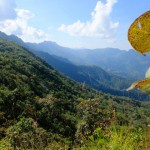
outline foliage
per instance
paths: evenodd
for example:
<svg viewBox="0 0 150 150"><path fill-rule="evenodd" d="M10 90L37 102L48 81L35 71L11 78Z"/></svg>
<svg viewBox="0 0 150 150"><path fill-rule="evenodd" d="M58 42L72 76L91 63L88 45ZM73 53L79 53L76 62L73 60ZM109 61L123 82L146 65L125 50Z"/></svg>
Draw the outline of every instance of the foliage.
<svg viewBox="0 0 150 150"><path fill-rule="evenodd" d="M125 125L134 128L142 128L142 137L144 137L144 130L150 122L150 117L149 102L143 102L135 101L125 97L118 97L103 93L89 88L82 84L77 83L63 76L46 63L24 48L12 42L6 40L0 39L0 114L0 149L7 149L60 149L58 148L67 149L85 147L89 146L92 149L94 143L99 147L108 147L111 139L113 136L113 130L109 130L112 125L118 127ZM119 136L119 129L117 133ZM132 135L133 132L130 130Z"/></svg>
<svg viewBox="0 0 150 150"><path fill-rule="evenodd" d="M132 84L127 90L127 91L131 90L135 88L138 88L143 91L150 94L150 88L149 90L150 84L150 67L146 73L145 77L146 77L144 80L138 81Z"/></svg>
<svg viewBox="0 0 150 150"><path fill-rule="evenodd" d="M73 116L73 111L75 111L73 107L74 107L73 104L68 104L68 103L61 100L55 98L51 95L47 95L47 97L40 99L39 99L38 103L39 105L37 111L37 116L39 124L49 131L63 135L66 137L70 137L74 135L76 131L76 121L77 123L76 117Z"/></svg>
<svg viewBox="0 0 150 150"><path fill-rule="evenodd" d="M9 142L14 148L15 149L21 148L22 149L28 149L32 148L37 149L44 149L42 148L46 147L48 139L48 135L44 129L40 128L37 127L36 123L33 119L29 118L21 118L21 120L19 122L12 126L7 129L6 137Z"/></svg>
<svg viewBox="0 0 150 150"><path fill-rule="evenodd" d="M150 51L150 42L149 44L150 36L150 11L147 11L136 19L133 23L129 29L128 36L130 42L133 47L139 52L143 54ZM150 69L147 70L145 77L146 75L146 79L139 81L138 81L134 83L127 89L128 91L134 89L134 88L138 88L147 93L150 93Z"/></svg>
<svg viewBox="0 0 150 150"><path fill-rule="evenodd" d="M141 53L142 54L143 54L150 51L150 41L149 43L150 35L150 11L148 11L146 12L137 18L132 24L129 29L128 34L128 38L130 42L134 49Z"/></svg>
<svg viewBox="0 0 150 150"><path fill-rule="evenodd" d="M97 149L102 150L138 150L143 149L147 150L150 145L149 144L149 137L146 135L149 134L149 130L148 133L147 133L140 128L134 130L129 127L125 126L118 127L112 126L114 127L109 128L107 133L102 130L99 128L96 129L94 135L90 136L88 141L87 139L86 143L82 146L81 150L82 149L86 149L97 150Z"/></svg>
<svg viewBox="0 0 150 150"><path fill-rule="evenodd" d="M114 118L114 112L113 107L110 102L106 102L105 107L103 103L102 97L100 97L98 98L81 101L77 108L78 110L79 115L81 118L79 122L78 122L76 134L77 142L83 143L87 138L89 136L93 134L96 128L100 127L101 128L104 130L110 125Z"/></svg>

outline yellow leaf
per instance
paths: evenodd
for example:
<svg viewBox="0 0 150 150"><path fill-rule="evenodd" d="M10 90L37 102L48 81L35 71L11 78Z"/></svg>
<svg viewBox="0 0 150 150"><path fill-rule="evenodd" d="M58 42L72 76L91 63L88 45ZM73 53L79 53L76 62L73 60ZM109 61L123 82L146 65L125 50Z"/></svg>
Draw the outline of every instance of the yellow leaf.
<svg viewBox="0 0 150 150"><path fill-rule="evenodd" d="M150 52L150 11L148 11L146 12L137 18L131 25L128 31L128 39L134 49L140 53L143 54L147 52Z"/></svg>
<svg viewBox="0 0 150 150"><path fill-rule="evenodd" d="M129 91L135 88L138 88L143 91L147 93L150 93L150 66L146 72L145 77L147 77L143 80L135 82L126 90Z"/></svg>
<svg viewBox="0 0 150 150"><path fill-rule="evenodd" d="M149 67L145 75L145 78L150 78L150 67Z"/></svg>
<svg viewBox="0 0 150 150"><path fill-rule="evenodd" d="M128 91L134 89L134 88L138 88L144 92L149 93L150 93L150 78L146 78L146 79L139 81L136 82L131 85L127 90Z"/></svg>

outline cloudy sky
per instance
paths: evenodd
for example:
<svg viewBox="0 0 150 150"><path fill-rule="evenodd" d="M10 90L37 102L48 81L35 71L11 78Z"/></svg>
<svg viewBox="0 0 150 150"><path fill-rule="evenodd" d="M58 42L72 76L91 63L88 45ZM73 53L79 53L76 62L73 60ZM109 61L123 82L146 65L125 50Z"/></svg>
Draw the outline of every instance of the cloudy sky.
<svg viewBox="0 0 150 150"><path fill-rule="evenodd" d="M21 38L25 41L30 42L41 42L46 40L54 41L63 46L75 48L98 48L111 47L123 49L127 50L131 48L131 47L127 39L127 32L130 25L137 17L146 11L150 9L150 0L86 0L25 0L0 0L0 30L8 34L14 34Z"/></svg>

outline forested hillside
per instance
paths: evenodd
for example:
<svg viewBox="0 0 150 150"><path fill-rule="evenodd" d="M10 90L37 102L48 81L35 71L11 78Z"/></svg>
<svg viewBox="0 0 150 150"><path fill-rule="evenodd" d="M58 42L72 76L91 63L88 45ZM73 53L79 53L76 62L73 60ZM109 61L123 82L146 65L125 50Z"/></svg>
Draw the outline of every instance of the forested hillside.
<svg viewBox="0 0 150 150"><path fill-rule="evenodd" d="M100 148L104 147L108 148L111 147L111 142L114 135L118 133L111 127L113 126L119 131L121 126L130 127L130 133L133 133L134 142L139 147L145 145L145 139L144 141L146 127L149 123L149 117L150 113L149 106L149 102L143 102L135 101L122 97L117 97L102 93L91 89L82 84L77 83L63 76L45 62L24 48L12 42L0 38L0 117L0 149L40 149L38 150L47 149L66 149L75 148L77 149L94 147L96 142ZM100 143L96 141L102 139Z"/></svg>
<svg viewBox="0 0 150 150"><path fill-rule="evenodd" d="M38 56L44 60L50 65L56 69L60 72L74 80L80 82L98 90L107 93L111 93L109 94L120 96L124 96L136 99L143 101L148 100L148 95L142 93L138 91L136 91L126 92L126 90L135 79L126 76L125 74L120 76L109 73L97 66L76 65L69 61L68 59L61 57L54 55L50 55L49 53L53 53L57 52L58 54L57 55L60 53L64 54L68 52L68 53L72 59L72 57L70 54L72 50L72 55L74 55L74 50L69 49L65 52L65 47L61 52L60 48L62 47L58 46L58 48L56 43L48 42L44 42L43 44L39 44L25 43L20 39L17 37L13 35L9 36L2 32L0 32L0 37L2 37L9 40L19 44L24 47L25 47ZM100 58L104 55L106 57L110 56L109 51L105 50L107 52L102 52L102 56L100 55L99 57L101 61L102 59ZM112 61L112 65L115 64L119 64L117 63L113 63ZM115 50L112 50L112 56L114 51ZM81 56L85 53L87 52L85 51ZM128 64L124 66L128 67ZM82 51L82 49L80 53L84 52ZM47 54L46 52L42 51L47 51ZM117 57L116 60L118 59Z"/></svg>

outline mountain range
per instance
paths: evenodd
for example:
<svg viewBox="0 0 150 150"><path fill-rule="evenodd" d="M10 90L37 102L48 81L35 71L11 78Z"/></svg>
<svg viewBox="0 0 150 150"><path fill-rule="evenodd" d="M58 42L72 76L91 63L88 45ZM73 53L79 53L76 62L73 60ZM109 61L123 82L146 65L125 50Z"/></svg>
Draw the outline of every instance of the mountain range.
<svg viewBox="0 0 150 150"><path fill-rule="evenodd" d="M74 64L81 65L86 65L90 66L94 65L99 67L103 69L108 72L125 77L131 77L135 79L142 79L144 76L146 71L150 65L150 55L144 56L138 53L133 50L126 51L115 48L110 48L88 49L74 49L61 46L56 43L51 41L47 41L40 43L26 43L24 42L19 38L14 35L9 36L2 32L0 32L0 37L8 39L16 42L32 50L40 51L45 52L51 55L59 56L60 59L60 57L65 58Z"/></svg>
<svg viewBox="0 0 150 150"><path fill-rule="evenodd" d="M130 62L132 61L142 60L143 56L138 55L131 49L129 52L111 48L107 49L101 49L91 50L85 49L77 50L63 47L54 42L46 41L38 44L34 43L25 43L19 38L14 35L9 36L4 33L0 32L0 37L13 41L25 47L44 60L49 64L62 73L67 76L74 80L90 86L101 91L115 95L123 96L127 96L138 99L145 99L148 97L143 94L137 94L137 92L126 92L125 89L129 87L130 84L134 81L133 77L137 74L136 78L142 77L144 72L140 71L141 75L138 73L137 69L141 67L144 70L142 67L142 63L146 71L145 63L148 67L148 60L139 61L138 64ZM130 64L123 68L122 65L126 63ZM132 55L133 60L130 57L130 52ZM130 71L132 67L132 74ZM130 78L130 73L132 75ZM102 68L99 66L103 66ZM116 70L113 68L117 68Z"/></svg>
<svg viewBox="0 0 150 150"><path fill-rule="evenodd" d="M78 65L95 65L102 68L103 69L108 72L126 77L131 77L136 79L140 79L144 77L146 70L149 68L150 64L150 55L144 56L138 53L134 50L132 49L128 51L122 50L115 48L111 48L91 49L74 49L63 47L54 42L46 41L38 44L32 43L27 43L30 49L31 48L38 50L36 51L41 51L49 53L50 55L54 55L68 59L71 62Z"/></svg>

